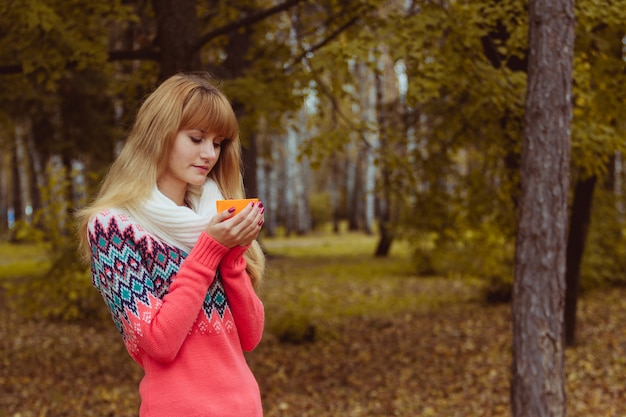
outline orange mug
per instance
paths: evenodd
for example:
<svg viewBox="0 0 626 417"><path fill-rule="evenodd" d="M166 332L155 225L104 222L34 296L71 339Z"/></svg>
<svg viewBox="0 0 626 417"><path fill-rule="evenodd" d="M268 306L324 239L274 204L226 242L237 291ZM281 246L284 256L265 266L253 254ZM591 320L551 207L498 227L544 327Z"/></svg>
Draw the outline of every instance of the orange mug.
<svg viewBox="0 0 626 417"><path fill-rule="evenodd" d="M235 208L235 211L231 214L234 215L238 213L244 208L252 202L257 203L259 198L251 198L249 199L238 199L220 200L216 200L216 204L217 212L221 212L229 209L233 207Z"/></svg>

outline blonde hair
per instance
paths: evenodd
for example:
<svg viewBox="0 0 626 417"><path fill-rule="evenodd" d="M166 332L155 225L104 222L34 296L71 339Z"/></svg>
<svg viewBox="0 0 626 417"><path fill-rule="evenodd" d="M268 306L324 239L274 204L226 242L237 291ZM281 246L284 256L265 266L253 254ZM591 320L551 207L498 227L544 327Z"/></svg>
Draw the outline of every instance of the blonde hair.
<svg viewBox="0 0 626 417"><path fill-rule="evenodd" d="M80 251L88 262L90 255L87 232L87 226L91 217L108 208L137 208L149 198L159 176L167 167L168 154L178 131L189 129L199 129L217 134L226 138L222 143L219 159L209 175L217 184L225 198L244 198L244 192L238 122L231 105L224 93L214 85L209 75L205 73L181 73L168 78L145 100L139 109L135 122L120 153L109 170L94 201L77 213ZM261 283L265 267L265 258L258 242L254 241L251 247L246 251L247 271L255 288Z"/></svg>

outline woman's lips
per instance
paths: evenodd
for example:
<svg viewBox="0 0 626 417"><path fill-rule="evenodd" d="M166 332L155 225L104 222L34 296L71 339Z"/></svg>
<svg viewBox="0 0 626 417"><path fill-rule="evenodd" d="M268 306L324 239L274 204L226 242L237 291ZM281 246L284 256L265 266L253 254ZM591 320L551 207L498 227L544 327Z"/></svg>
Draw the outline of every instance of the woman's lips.
<svg viewBox="0 0 626 417"><path fill-rule="evenodd" d="M202 166L194 165L195 168L203 172L207 172L209 171L209 167L207 166Z"/></svg>

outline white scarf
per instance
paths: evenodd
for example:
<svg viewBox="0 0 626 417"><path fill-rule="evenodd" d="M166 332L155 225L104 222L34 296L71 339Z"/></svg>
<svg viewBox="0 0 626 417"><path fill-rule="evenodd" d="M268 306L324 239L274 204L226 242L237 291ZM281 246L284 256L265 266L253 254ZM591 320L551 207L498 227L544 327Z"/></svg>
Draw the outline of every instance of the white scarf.
<svg viewBox="0 0 626 417"><path fill-rule="evenodd" d="M191 207L179 206L154 187L152 194L142 207L135 209L129 209L131 216L146 230L161 239L165 242L189 253L196 243L202 231L206 229L208 224L217 211L215 201L224 198L217 185L212 179L208 179L202 187L190 187L186 196L186 200Z"/></svg>

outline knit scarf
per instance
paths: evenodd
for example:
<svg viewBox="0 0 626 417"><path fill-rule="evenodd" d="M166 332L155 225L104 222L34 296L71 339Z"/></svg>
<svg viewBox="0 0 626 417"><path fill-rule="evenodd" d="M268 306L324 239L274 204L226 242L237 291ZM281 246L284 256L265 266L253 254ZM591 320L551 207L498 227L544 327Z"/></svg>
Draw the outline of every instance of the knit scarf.
<svg viewBox="0 0 626 417"><path fill-rule="evenodd" d="M216 183L212 179L208 179L202 187L190 186L185 199L190 207L177 205L155 187L149 199L138 209L129 209L131 216L146 230L165 242L182 250L189 253L196 243L200 235L206 228L211 219L217 212L215 201L224 198Z"/></svg>

